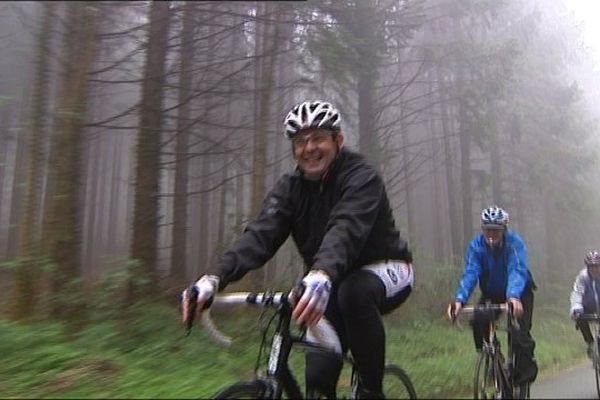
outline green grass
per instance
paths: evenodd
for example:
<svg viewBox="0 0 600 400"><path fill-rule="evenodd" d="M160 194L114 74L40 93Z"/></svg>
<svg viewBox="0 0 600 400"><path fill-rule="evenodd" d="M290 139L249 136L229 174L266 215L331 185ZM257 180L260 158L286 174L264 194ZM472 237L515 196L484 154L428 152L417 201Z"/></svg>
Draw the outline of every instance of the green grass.
<svg viewBox="0 0 600 400"><path fill-rule="evenodd" d="M258 312L245 310L231 315L220 314L220 328L236 338L232 348L224 349L214 344L198 329L186 338L179 322L177 311L159 306L145 306L138 309L136 321L130 322L97 321L75 338L67 338L64 327L57 323L17 324L0 319L0 398L206 398L225 386L240 379L251 379L260 337ZM411 375L420 398L470 397L475 355L470 329L465 321L462 327L453 326L442 318L410 317L401 313L392 320L388 320L388 359L400 365ZM584 347L580 335L569 320L557 313L546 312L535 314L533 334L537 342L536 354L540 368L540 379L585 359ZM297 370L300 383L304 380L301 368L303 356L299 351L291 363Z"/></svg>
<svg viewBox="0 0 600 400"><path fill-rule="evenodd" d="M388 328L388 357L403 366L409 373L420 397L429 398L458 398L471 397L475 363L477 355L474 348L471 329L465 320L460 326L453 326L441 318L436 321L412 321L407 325ZM531 333L536 341L535 355L540 369L538 379L542 379L570 366L585 361L585 348L580 335L568 319L560 319L556 317L538 318ZM500 336L505 351L505 332L501 332Z"/></svg>

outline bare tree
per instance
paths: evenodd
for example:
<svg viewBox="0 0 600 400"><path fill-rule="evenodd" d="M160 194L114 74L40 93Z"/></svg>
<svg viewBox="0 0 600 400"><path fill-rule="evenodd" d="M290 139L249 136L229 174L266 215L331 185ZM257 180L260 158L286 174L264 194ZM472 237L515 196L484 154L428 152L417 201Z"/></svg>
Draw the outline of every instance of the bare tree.
<svg viewBox="0 0 600 400"><path fill-rule="evenodd" d="M192 66L194 55L193 35L194 31L194 3L186 0L183 11L183 24L181 38L179 84L178 90L179 94L179 103L177 123L177 135L175 149L175 188L174 192L172 244L170 275L172 283L182 283L186 280L187 248L188 215L187 211L188 205L187 195L188 189L188 157L187 153L189 138L189 129L192 76Z"/></svg>
<svg viewBox="0 0 600 400"><path fill-rule="evenodd" d="M74 323L73 328L77 328L80 315L85 297L81 293L81 214L80 189L82 181L81 167L83 124L88 96L88 75L93 68L96 55L96 31L100 10L89 2L67 3L67 29L64 42L66 54L63 64L65 80L62 85L56 116L57 123L54 135L55 160L51 166L54 170L55 186L48 222L49 246L49 255L54 265L51 281L54 298L52 313Z"/></svg>
<svg viewBox="0 0 600 400"><path fill-rule="evenodd" d="M43 127L46 120L47 107L49 96L48 86L49 80L49 47L52 37L55 3L43 3L40 25L37 37L35 80L33 86L31 119L28 148L29 156L24 158L29 161L27 182L20 244L19 257L21 261L15 275L14 288L14 304L12 308L13 317L17 319L25 318L32 315L38 291L34 278L39 275L40 237L39 221L41 194L41 178L43 174L41 167L43 159Z"/></svg>
<svg viewBox="0 0 600 400"><path fill-rule="evenodd" d="M165 78L165 63L168 47L168 32L170 16L170 2L152 2L150 6L146 57L139 114L140 122L136 148L135 191L132 244L131 242L131 256L135 263L130 280L127 297L130 301L144 294L144 289L151 290L157 282L156 273L158 225L158 210L160 145L163 117L162 107Z"/></svg>

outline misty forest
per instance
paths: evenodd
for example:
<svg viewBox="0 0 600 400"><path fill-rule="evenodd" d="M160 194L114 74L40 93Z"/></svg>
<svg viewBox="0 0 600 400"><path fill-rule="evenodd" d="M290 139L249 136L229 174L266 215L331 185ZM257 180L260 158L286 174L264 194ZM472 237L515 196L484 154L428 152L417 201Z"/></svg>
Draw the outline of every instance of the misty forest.
<svg viewBox="0 0 600 400"><path fill-rule="evenodd" d="M569 291L587 250L600 247L600 139L597 122L600 117L600 71L583 39L583 26L563 0L311 0L307 1L94 1L0 2L0 310L0 397L173 397L208 396L239 370L251 373L256 352L246 347L237 354L213 348L200 332L184 341L178 306L180 292L206 270L255 217L276 178L295 167L289 141L283 136L283 117L295 103L310 99L328 100L340 109L347 146L366 155L383 175L399 230L413 251L417 286L407 305L389 318L397 330L459 343L466 349L454 358L464 358L464 377L431 381L433 363L451 375L453 367L437 362L421 365L426 353L410 356L406 348L393 356L406 366L420 392L431 398L469 393L473 350L468 330L458 333L443 319L462 272L466 245L480 229L480 210L495 203L510 212L510 225L528 244L530 266L537 284L533 334L540 337L537 353L541 373L575 363L582 355L578 335L568 317ZM287 290L301 277L305 266L290 238L270 262L232 285L231 290ZM569 347L544 343L542 327L552 321L573 349L549 357L543 349ZM216 366L188 366L208 351ZM257 318L242 317L246 329L256 330Z"/></svg>

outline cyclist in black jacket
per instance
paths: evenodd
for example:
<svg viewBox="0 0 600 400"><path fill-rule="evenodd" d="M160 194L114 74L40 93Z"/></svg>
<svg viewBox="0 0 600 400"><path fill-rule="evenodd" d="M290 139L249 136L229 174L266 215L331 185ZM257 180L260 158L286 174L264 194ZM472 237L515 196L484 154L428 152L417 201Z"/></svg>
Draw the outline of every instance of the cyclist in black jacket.
<svg viewBox="0 0 600 400"><path fill-rule="evenodd" d="M342 147L344 142L339 111L329 103L321 101L308 101L296 105L284 119L284 134L291 140L293 156L297 164L295 171L282 176L265 199L259 217L247 226L243 234L197 282L199 311L218 290L224 289L229 283L240 279L248 272L264 265L291 234L304 261L306 274L303 279L306 289L294 309L293 316L298 323L308 326L307 336L313 339L315 330L334 338L335 347L341 353L350 349L357 364L361 381L359 392L360 398L383 398L382 383L385 360L385 331L381 316L395 309L406 300L413 287L412 256L396 227L382 178L363 156ZM318 392L333 399L342 364L341 358L310 351L306 357L307 366L306 381L308 394ZM188 311L184 305L184 321Z"/></svg>

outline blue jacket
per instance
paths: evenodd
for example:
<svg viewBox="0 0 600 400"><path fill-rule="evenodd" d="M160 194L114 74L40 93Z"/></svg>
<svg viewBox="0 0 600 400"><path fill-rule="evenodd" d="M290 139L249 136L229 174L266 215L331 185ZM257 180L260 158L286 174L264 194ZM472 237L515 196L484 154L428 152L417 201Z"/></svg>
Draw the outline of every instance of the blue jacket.
<svg viewBox="0 0 600 400"><path fill-rule="evenodd" d="M521 298L528 286L533 286L533 277L528 265L527 256L527 247L522 238L515 231L507 230L504 236L504 242L502 247L493 249L486 244L483 233L478 234L470 243L465 256L465 268L455 298L463 304L467 303L477 283L479 284L483 297L493 299L497 301L505 301L509 298Z"/></svg>

